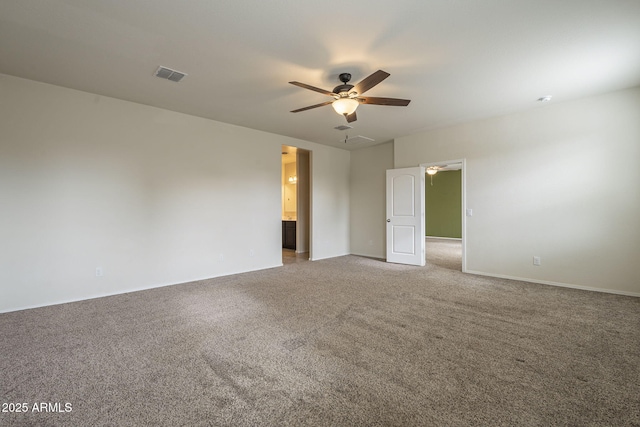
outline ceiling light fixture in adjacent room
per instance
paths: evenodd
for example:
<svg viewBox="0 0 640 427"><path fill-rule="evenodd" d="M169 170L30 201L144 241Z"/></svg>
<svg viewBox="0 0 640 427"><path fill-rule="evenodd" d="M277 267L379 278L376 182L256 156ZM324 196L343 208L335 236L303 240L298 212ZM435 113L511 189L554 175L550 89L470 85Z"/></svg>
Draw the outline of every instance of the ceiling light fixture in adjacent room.
<svg viewBox="0 0 640 427"><path fill-rule="evenodd" d="M430 183L432 187L433 185L433 177L438 171L438 167L434 166L430 167L427 167L426 172L430 177Z"/></svg>

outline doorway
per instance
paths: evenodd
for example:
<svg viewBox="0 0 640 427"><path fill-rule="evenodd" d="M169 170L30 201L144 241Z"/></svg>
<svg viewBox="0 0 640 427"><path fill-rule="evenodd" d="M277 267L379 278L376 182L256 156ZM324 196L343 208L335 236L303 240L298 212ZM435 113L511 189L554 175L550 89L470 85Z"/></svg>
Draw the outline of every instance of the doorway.
<svg viewBox="0 0 640 427"><path fill-rule="evenodd" d="M427 261L436 264L444 262L441 258L441 252L446 253L448 266L459 271L466 272L466 215L472 211L466 209L466 186L465 159L443 161L420 164L426 169L425 202L425 222L426 257ZM451 217L456 217L453 223ZM434 207L434 203L441 204Z"/></svg>
<svg viewBox="0 0 640 427"><path fill-rule="evenodd" d="M297 147L282 145L282 152L282 254L283 264L310 260L310 240L311 172L311 152Z"/></svg>

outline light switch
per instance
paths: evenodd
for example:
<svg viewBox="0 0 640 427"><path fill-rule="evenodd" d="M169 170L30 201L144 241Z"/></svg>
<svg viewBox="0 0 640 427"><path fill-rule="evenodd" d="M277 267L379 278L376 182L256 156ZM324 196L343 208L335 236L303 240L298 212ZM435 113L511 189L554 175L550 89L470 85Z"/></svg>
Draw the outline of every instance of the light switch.
<svg viewBox="0 0 640 427"><path fill-rule="evenodd" d="M473 209L468 208L467 210L466 208L466 215L469 217L473 216Z"/></svg>

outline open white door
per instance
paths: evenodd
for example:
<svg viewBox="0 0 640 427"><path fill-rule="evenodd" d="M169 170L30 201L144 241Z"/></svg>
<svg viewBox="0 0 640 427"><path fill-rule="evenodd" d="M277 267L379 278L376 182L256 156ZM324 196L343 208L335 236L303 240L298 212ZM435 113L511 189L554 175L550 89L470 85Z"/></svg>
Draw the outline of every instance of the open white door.
<svg viewBox="0 0 640 427"><path fill-rule="evenodd" d="M386 229L387 245L386 256L387 262L424 266L426 261L425 252L425 167L415 167L414 168L392 169L386 171L386 198L387 222Z"/></svg>

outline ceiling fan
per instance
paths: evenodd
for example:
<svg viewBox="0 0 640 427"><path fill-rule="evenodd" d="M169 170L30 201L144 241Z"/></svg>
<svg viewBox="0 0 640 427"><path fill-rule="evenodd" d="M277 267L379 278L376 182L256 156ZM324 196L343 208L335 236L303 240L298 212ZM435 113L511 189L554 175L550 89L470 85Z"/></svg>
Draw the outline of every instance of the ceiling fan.
<svg viewBox="0 0 640 427"><path fill-rule="evenodd" d="M348 123L358 120L355 111L359 104L368 104L394 106L407 106L411 100L392 98L370 97L362 96L365 92L372 88L391 75L383 70L378 70L355 85L347 84L351 79L351 73L340 73L339 80L343 83L334 88L332 92L295 81L289 83L300 87L318 92L333 98L332 100L291 111L293 113L299 112L331 104L334 109L337 113L345 116Z"/></svg>

